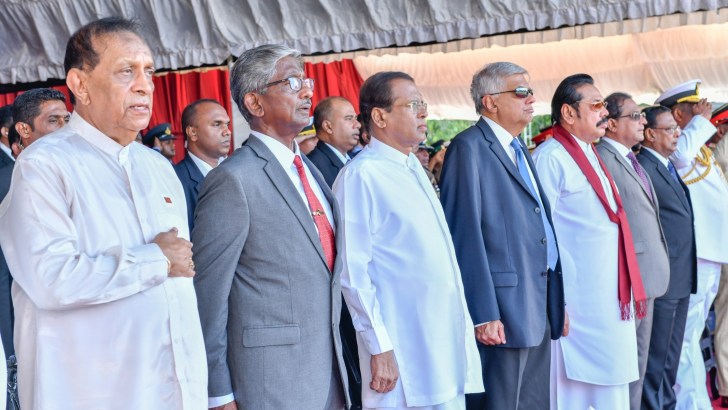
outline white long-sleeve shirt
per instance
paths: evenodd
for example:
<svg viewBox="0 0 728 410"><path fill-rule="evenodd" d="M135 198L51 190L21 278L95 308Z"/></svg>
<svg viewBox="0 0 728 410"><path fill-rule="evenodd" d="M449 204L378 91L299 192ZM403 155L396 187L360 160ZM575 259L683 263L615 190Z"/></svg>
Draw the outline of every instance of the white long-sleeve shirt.
<svg viewBox="0 0 728 410"><path fill-rule="evenodd" d="M670 157L678 173L686 183L696 181L688 184L693 209L697 254L698 258L704 259L718 263L728 263L728 213L728 183L715 161L711 161L710 169L696 161L696 156L709 138L716 132L716 128L706 119L702 116L694 116L682 132L678 139L677 149Z"/></svg>
<svg viewBox="0 0 728 410"><path fill-rule="evenodd" d="M465 301L462 282L451 238L440 203L421 165L413 154L407 156L372 137L371 142L340 173L332 188L341 208L345 247L338 249L343 261L342 288L357 333L363 385L362 399L364 408L429 406L447 402L460 394L482 391L482 375L472 322ZM371 378L370 357L393 349L399 368L400 380L392 392L380 394L368 387ZM398 402L404 395L406 403Z"/></svg>
<svg viewBox="0 0 728 410"><path fill-rule="evenodd" d="M159 247L151 242L158 233L178 227L180 237L189 238L185 198L181 185L168 161L139 143L121 146L92 126L77 114L73 114L67 126L41 139L25 150L16 162L10 190L0 207L0 243L15 281L12 290L16 318L15 337L21 405L24 409L202 409L207 403L205 353L192 278L167 278L167 260Z"/></svg>

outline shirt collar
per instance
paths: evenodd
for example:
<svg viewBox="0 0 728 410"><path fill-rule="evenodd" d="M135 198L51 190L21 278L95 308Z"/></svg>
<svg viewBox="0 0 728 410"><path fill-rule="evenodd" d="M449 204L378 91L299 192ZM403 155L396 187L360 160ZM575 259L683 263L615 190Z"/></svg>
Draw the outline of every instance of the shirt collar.
<svg viewBox="0 0 728 410"><path fill-rule="evenodd" d="M342 155L340 151L335 147L331 144L325 143L335 154L342 162L342 163L346 164L350 159L349 155L348 154L344 155Z"/></svg>
<svg viewBox="0 0 728 410"><path fill-rule="evenodd" d="M121 159L122 156L128 156L128 152L135 143L131 143L126 146L122 146L110 137L106 135L86 121L81 115L74 111L69 119L68 126L75 130L77 134L92 145L111 156Z"/></svg>
<svg viewBox="0 0 728 410"><path fill-rule="evenodd" d="M294 160L296 155L300 155L299 147L295 141L293 141L294 152L277 140L260 132L251 130L251 134L259 139L273 154L284 169L290 168Z"/></svg>
<svg viewBox="0 0 728 410"><path fill-rule="evenodd" d="M389 160L402 165L408 167L409 163L408 161L410 156L415 157L414 154L406 155L390 146L380 141L373 136L371 136L370 142L368 145L369 149L374 152L378 155L383 157Z"/></svg>
<svg viewBox="0 0 728 410"><path fill-rule="evenodd" d="M491 129L494 133L496 137L504 148L510 145L514 138L514 137L499 124L491 119L484 116L480 117L489 125Z"/></svg>
<svg viewBox="0 0 728 410"><path fill-rule="evenodd" d="M200 171L204 178L213 168L210 165L195 155L190 151L188 149L187 153ZM220 162L222 161L218 161L218 165Z"/></svg>
<svg viewBox="0 0 728 410"><path fill-rule="evenodd" d="M621 143L610 138L605 136L606 137L602 137L602 139L616 149L618 153L622 156L626 158L629 153L632 152L630 148L627 147Z"/></svg>
<svg viewBox="0 0 728 410"><path fill-rule="evenodd" d="M666 167L668 167L668 158L665 157L653 149L642 145L642 149L644 149L650 152Z"/></svg>

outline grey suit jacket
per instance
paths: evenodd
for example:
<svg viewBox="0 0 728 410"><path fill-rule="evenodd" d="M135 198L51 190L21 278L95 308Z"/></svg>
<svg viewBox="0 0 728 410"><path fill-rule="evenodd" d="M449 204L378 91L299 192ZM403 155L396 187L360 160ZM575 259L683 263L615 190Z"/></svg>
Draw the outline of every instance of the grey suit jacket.
<svg viewBox="0 0 728 410"><path fill-rule="evenodd" d="M649 298L655 298L663 295L667 291L670 278L670 268L667 247L659 218L659 205L657 195L648 176L649 188L653 199L651 200L632 165L615 148L605 141L601 141L595 146L605 165L611 174L619 191L631 230L635 249L646 295Z"/></svg>
<svg viewBox="0 0 728 410"><path fill-rule="evenodd" d="M273 153L255 136L251 136L233 155L207 175L200 189L192 238L196 275L194 280L207 354L209 377L208 391L211 397L223 396L233 392L239 409L324 409L332 389L341 389L337 396L344 398L347 380L341 351L339 320L341 309L340 260L337 256L333 275L328 269L317 232L308 208ZM322 176L304 155L304 159L331 205L336 226L336 245L342 248L338 206Z"/></svg>

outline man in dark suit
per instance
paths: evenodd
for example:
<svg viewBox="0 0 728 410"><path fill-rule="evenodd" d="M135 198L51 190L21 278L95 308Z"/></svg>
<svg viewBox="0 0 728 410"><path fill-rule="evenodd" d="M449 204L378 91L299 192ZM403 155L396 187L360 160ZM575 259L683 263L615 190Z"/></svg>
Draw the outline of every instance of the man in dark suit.
<svg viewBox="0 0 728 410"><path fill-rule="evenodd" d="M11 118L15 118L8 131L8 144L11 148L14 157L19 156L22 150L40 138L61 127L67 122L69 115L65 103L65 96L57 90L46 88L40 88L27 91L16 98L12 106ZM14 354L13 341L13 332L14 314L10 291L12 282L12 277L0 248L0 332L5 353L8 357ZM0 169L0 203L4 199L9 190L14 166L14 160Z"/></svg>
<svg viewBox="0 0 728 410"><path fill-rule="evenodd" d="M210 99L201 99L190 104L183 110L181 122L187 149L185 158L173 167L182 184L187 205L188 220L190 231L194 228L194 214L197 202L199 186L209 171L218 166L227 155L230 149L231 140L230 119L225 109L217 101Z"/></svg>
<svg viewBox="0 0 728 410"><path fill-rule="evenodd" d="M12 125L12 105L7 105L0 108L0 168L14 162L14 160L8 139L8 134Z"/></svg>
<svg viewBox="0 0 728 410"><path fill-rule="evenodd" d="M340 341L339 322L341 309L340 260L335 250L341 249L341 225L336 201L321 175L305 156L301 155L293 137L308 123L314 84L312 79L305 78L300 53L284 46L264 45L242 53L231 70L231 93L239 109L250 125L252 135L239 149L206 177L201 187L192 237L196 274L195 284L208 361L210 407L222 409L343 409L347 404L347 382Z"/></svg>
<svg viewBox="0 0 728 410"><path fill-rule="evenodd" d="M674 166L668 158L677 148L677 143L680 131L670 109L662 106L647 107L643 112L647 115L642 149L637 156L640 163L651 179L659 205L659 216L668 248L670 273L667 293L655 299L652 332L642 396L642 409L659 409L676 408L676 395L673 389L676 379L688 311L690 294L697 291L697 261L692 208L689 191L687 187L678 176Z"/></svg>
<svg viewBox="0 0 728 410"><path fill-rule="evenodd" d="M327 184L331 187L334 182L339 171L350 159L348 152L356 146L358 142L361 125L357 120L357 116L353 106L349 101L342 97L335 96L326 98L320 101L314 109L314 126L318 140L317 147L306 156L313 162L325 178Z"/></svg>
<svg viewBox="0 0 728 410"><path fill-rule="evenodd" d="M596 147L605 165L611 174L618 189L630 226L639 267L647 299L647 311L644 318L636 320L638 353L638 363L640 378L630 384L630 409L640 410L642 399L642 385L646 367L652 329L654 298L664 295L668 287L670 270L667 250L658 214L659 205L649 177L639 163L631 148L644 140L644 116L636 102L626 93L613 93L606 98L609 119L605 135ZM662 338L662 334L654 336Z"/></svg>
<svg viewBox="0 0 728 410"><path fill-rule="evenodd" d="M550 341L568 333L568 323L565 319L563 293L558 251L547 201L531 158L518 136L532 118L535 99L529 85L527 72L516 64L500 62L487 65L472 77L471 94L481 118L476 124L456 136L448 148L441 177L441 200L451 232L463 280L466 298L473 322L481 356L485 393L467 397L468 409L540 409L549 407L550 379Z"/></svg>

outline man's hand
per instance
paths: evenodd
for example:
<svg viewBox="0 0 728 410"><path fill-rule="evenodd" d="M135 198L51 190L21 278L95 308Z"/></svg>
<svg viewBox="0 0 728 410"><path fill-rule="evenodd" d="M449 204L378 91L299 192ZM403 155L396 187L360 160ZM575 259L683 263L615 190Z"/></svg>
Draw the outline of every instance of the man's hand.
<svg viewBox="0 0 728 410"><path fill-rule="evenodd" d="M192 260L192 243L184 239L177 236L178 232L177 228L173 228L169 231L160 233L154 238L153 243L157 244L171 264L169 273L169 277L193 277L195 273L194 268L194 264Z"/></svg>
<svg viewBox="0 0 728 410"><path fill-rule="evenodd" d="M478 341L486 345L492 345L505 344L506 342L504 327L500 320L495 320L483 325L475 327L475 334Z"/></svg>
<svg viewBox="0 0 728 410"><path fill-rule="evenodd" d="M566 337L567 336L569 335L570 323L568 312L567 313L565 309L565 318L563 331L562 336Z"/></svg>
<svg viewBox="0 0 728 410"><path fill-rule="evenodd" d="M231 402L224 405L210 408L209 410L237 410L236 402L234 401Z"/></svg>
<svg viewBox="0 0 728 410"><path fill-rule="evenodd" d="M706 119L710 120L712 116L712 105L707 100L707 98L703 98L697 103L692 106L692 111L694 116L700 115L704 116Z"/></svg>
<svg viewBox="0 0 728 410"><path fill-rule="evenodd" d="M372 378L369 387L379 393L386 393L392 391L396 385L399 375L398 366L392 349L390 351L374 355L371 356L371 370Z"/></svg>

